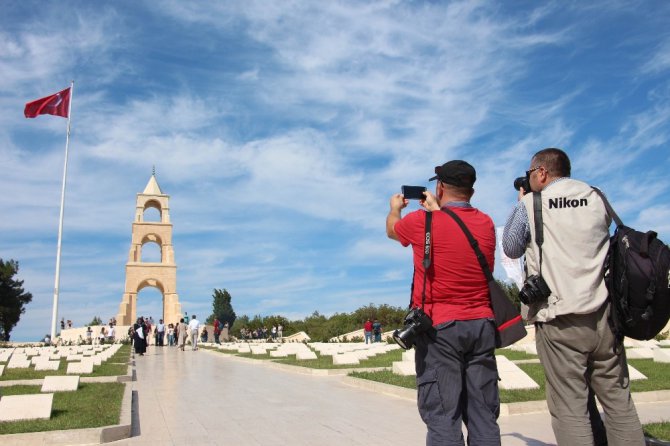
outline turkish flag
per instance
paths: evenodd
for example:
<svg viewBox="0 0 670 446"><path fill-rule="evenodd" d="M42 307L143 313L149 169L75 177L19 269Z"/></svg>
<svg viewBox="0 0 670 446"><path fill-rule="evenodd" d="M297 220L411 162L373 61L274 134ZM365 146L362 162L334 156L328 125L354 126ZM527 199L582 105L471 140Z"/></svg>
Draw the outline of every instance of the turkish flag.
<svg viewBox="0 0 670 446"><path fill-rule="evenodd" d="M27 103L24 110L24 114L26 118L34 118L42 114L47 114L59 116L68 118L69 112L69 105L70 101L71 87L69 87L55 94Z"/></svg>

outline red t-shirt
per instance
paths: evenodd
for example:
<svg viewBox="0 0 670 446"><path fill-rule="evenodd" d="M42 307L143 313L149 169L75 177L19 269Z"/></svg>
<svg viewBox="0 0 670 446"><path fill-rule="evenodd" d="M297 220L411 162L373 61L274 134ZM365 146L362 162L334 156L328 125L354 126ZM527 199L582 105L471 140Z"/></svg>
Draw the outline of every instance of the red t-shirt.
<svg viewBox="0 0 670 446"><path fill-rule="evenodd" d="M452 320L468 320L493 317L490 301L488 284L476 256L465 235L456 222L448 215L441 211L433 212L432 224L431 265L427 271L425 311L432 319L435 325ZM423 261L425 226L425 211L419 210L410 213L396 223L394 229L403 246L412 245L415 265L413 300L414 306L421 307L424 272ZM495 230L494 223L488 215L472 207L450 207L463 221L477 241L492 271L494 266L495 241Z"/></svg>
<svg viewBox="0 0 670 446"><path fill-rule="evenodd" d="M368 331L368 332L373 330L373 325L371 321L366 321L366 323L364 325L364 331Z"/></svg>

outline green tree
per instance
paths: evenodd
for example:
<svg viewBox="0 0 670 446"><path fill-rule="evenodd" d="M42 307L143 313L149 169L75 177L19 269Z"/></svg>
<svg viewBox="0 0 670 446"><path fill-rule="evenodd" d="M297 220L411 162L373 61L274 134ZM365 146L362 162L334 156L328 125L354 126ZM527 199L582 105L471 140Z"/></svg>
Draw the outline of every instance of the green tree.
<svg viewBox="0 0 670 446"><path fill-rule="evenodd" d="M90 323L87 325L92 326L98 326L102 325L102 321L100 317L98 316L94 316L94 317Z"/></svg>
<svg viewBox="0 0 670 446"><path fill-rule="evenodd" d="M19 265L18 261L12 260L5 262L0 257L0 340L9 341L11 332L20 319L21 314L25 312L25 306L32 301L32 294L24 291L23 286L24 281L12 278L19 272Z"/></svg>
<svg viewBox="0 0 670 446"><path fill-rule="evenodd" d="M232 297L226 289L213 289L213 313L207 318L206 322L212 324L215 318L222 323L228 322L230 328L232 328L237 317L233 309L231 302Z"/></svg>

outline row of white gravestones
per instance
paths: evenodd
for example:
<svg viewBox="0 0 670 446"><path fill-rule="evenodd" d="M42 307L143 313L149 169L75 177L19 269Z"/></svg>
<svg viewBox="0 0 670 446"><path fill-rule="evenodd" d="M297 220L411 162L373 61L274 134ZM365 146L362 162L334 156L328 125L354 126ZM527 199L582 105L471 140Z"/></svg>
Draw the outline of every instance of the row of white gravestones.
<svg viewBox="0 0 670 446"><path fill-rule="evenodd" d="M41 419L49 419L51 415L53 402L54 392L75 391L79 388L80 376L49 376L44 378L40 394L0 396L0 422Z"/></svg>
<svg viewBox="0 0 670 446"><path fill-rule="evenodd" d="M98 366L105 362L120 349L122 345L114 344L114 345L102 347L63 347L56 349L52 347L48 347L24 349L6 349L11 351L7 353L5 351L0 358L7 361L6 369L16 369L29 368L33 365L35 370L40 371L58 370L60 366L60 359L65 358L68 363L67 374L85 374L93 372L93 366ZM0 365L0 376L3 374L5 366Z"/></svg>
<svg viewBox="0 0 670 446"><path fill-rule="evenodd" d="M236 351L243 354L264 355L268 354L273 358L280 358L295 355L297 359L302 360L317 359L317 355L312 351L314 350L322 356L331 356L333 359L333 364L357 364L362 360L397 349L399 349L399 345L382 343L371 344L349 343L311 343L307 344L299 343L286 343L282 344L272 343L260 343L252 344L241 342L243 343L224 343L217 346L218 349Z"/></svg>
<svg viewBox="0 0 670 446"><path fill-rule="evenodd" d="M377 343L368 344L354 343L325 343L315 347L322 356L332 356L333 365L357 365L362 361L400 348L397 344Z"/></svg>
<svg viewBox="0 0 670 446"><path fill-rule="evenodd" d="M13 348L0 351L0 362L8 362L7 368L27 368L34 364L35 370L58 370L61 358L65 358L68 362L67 376L48 376L44 378L40 394L0 396L0 422L39 419L49 419L51 416L54 392L73 391L78 390L80 379L79 374L85 374L92 373L94 365L98 365L107 360L122 347L118 343L111 346L97 347L61 347L57 349L52 347L21 349ZM4 370L4 366L0 364L0 376Z"/></svg>
<svg viewBox="0 0 670 446"><path fill-rule="evenodd" d="M512 361L502 355L496 355L496 361L500 379L499 386L502 389L536 389L540 386ZM393 373L408 376L416 374L415 370L414 349L403 352L403 361L394 362L392 368ZM643 374L633 367L628 365L630 380L639 380L648 379Z"/></svg>

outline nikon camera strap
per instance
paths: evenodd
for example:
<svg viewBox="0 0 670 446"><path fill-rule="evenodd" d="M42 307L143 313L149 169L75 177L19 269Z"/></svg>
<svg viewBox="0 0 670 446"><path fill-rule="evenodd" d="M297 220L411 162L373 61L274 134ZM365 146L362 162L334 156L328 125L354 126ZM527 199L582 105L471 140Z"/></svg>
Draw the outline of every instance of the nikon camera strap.
<svg viewBox="0 0 670 446"><path fill-rule="evenodd" d="M431 253L432 225L432 212L425 211L425 215L424 248L423 266L424 270L422 297L421 308L423 311L425 304L425 300L426 280L429 268L431 264L430 251ZM409 309L413 308L413 301L414 281L412 281ZM416 271L416 266L413 270Z"/></svg>

